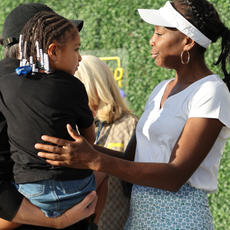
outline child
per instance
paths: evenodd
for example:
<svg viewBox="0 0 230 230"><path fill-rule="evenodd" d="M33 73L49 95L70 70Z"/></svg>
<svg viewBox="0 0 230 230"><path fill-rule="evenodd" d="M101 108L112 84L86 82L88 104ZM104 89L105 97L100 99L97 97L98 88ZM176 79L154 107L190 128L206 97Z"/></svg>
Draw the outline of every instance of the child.
<svg viewBox="0 0 230 230"><path fill-rule="evenodd" d="M12 157L15 163L14 168L14 183L20 192L43 211L47 217L57 217L74 205L79 202L91 191L96 189L96 180L93 171L50 166L44 159L37 156L37 151L34 147L35 142L40 141L41 135L46 134L54 135L72 140L66 129L66 124L70 124L73 128L77 125L80 133L93 145L95 138L94 119L91 111L88 106L88 98L84 86L78 79L73 76L81 60L79 50L81 43L78 29L69 21L61 16L53 12L39 12L27 23L21 33L19 44L19 49L21 62L20 67L16 69L16 73L11 74L1 78L0 83L0 90L1 94L0 105L0 110L7 121L9 138L11 147Z"/></svg>

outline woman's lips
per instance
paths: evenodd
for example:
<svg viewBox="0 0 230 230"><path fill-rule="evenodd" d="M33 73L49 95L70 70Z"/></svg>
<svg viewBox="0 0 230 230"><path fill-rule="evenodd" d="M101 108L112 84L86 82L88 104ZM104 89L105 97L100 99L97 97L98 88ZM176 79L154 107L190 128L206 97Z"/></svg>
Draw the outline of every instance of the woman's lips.
<svg viewBox="0 0 230 230"><path fill-rule="evenodd" d="M154 53L150 53L152 54L152 58L155 58L159 55L155 53Z"/></svg>

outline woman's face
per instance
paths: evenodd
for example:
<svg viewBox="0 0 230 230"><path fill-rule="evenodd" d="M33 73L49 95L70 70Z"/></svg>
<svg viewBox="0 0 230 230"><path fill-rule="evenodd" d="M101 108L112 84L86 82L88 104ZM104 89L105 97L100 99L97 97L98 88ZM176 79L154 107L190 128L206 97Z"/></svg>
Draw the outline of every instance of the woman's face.
<svg viewBox="0 0 230 230"><path fill-rule="evenodd" d="M181 64L180 57L180 55L186 43L186 36L176 29L172 29L159 26L155 26L155 30L154 34L150 40L149 43L152 47L151 52L152 56L155 60L155 62L157 66L171 69L175 69L178 64Z"/></svg>

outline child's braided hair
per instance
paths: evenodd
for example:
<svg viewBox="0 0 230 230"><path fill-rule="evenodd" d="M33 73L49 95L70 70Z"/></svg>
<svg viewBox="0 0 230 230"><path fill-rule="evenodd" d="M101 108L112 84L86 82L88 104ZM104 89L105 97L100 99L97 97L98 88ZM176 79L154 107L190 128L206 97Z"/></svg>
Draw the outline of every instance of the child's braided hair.
<svg viewBox="0 0 230 230"><path fill-rule="evenodd" d="M75 27L70 21L54 12L43 11L38 13L32 18L26 24L21 33L22 37L21 38L22 42L21 43L21 49L24 59L27 59L28 63L31 55L33 58L33 63L36 63L37 59L37 55L36 42L39 41L39 48L43 50L43 53L47 53L49 45L55 40L55 41L59 47L63 48L69 37L66 36L66 31L70 32L72 40L75 36L78 30L74 30Z"/></svg>

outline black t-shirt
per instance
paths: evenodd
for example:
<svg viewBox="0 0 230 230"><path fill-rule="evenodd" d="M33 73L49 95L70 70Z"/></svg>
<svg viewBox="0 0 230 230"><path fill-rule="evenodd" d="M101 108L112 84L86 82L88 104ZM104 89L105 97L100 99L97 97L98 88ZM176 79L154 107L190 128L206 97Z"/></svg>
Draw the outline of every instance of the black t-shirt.
<svg viewBox="0 0 230 230"><path fill-rule="evenodd" d="M10 157L10 153L8 141L7 128L6 122L4 117L1 117L0 124L0 218L7 219L5 220L11 221L15 216L21 204L23 198L22 194L18 192L14 185L10 182L12 175L13 162ZM19 68L20 61L16 59L7 58L0 61L0 77L1 77L7 74L13 73L18 66ZM36 226L28 225L24 225L18 228L21 229L30 230L34 229L35 230L54 229L52 228L47 228ZM78 227L78 223L65 229L65 230L82 229Z"/></svg>
<svg viewBox="0 0 230 230"><path fill-rule="evenodd" d="M20 60L11 58L4 58L6 59L0 60L0 77L1 77L8 74L14 73L16 68L18 68L20 64Z"/></svg>
<svg viewBox="0 0 230 230"><path fill-rule="evenodd" d="M19 66L20 62L18 59L7 58L0 61L0 77L1 77L8 74L13 73L14 73L16 68ZM6 131L7 131L7 127L6 122L4 117L1 117L0 120L0 152L3 151L9 151L9 146L8 137Z"/></svg>
<svg viewBox="0 0 230 230"><path fill-rule="evenodd" d="M47 179L68 180L81 179L91 174L91 170L72 169L63 167L56 167L49 164L44 159L37 156L38 151L34 147L34 143L41 143L41 136L45 134L48 135L71 140L65 125L70 124L74 129L76 125L80 128L88 128L94 121L92 113L88 106L88 98L83 84L75 77L63 71L59 71L51 74L39 73L34 74L30 73L23 76L19 76L15 73L5 76L0 79L0 110L2 113L0 115L6 118L8 126L8 132L11 148L12 158L15 162L14 169L15 178L16 183L23 183Z"/></svg>

